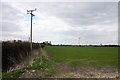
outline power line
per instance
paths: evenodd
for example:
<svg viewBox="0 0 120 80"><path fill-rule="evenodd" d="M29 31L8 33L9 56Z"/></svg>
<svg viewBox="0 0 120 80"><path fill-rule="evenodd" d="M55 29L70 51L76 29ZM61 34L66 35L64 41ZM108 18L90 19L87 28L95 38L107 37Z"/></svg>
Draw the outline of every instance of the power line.
<svg viewBox="0 0 120 80"><path fill-rule="evenodd" d="M31 14L31 26L30 33L31 37L30 38L31 43L30 48L31 46L31 52L32 50L32 17L35 16L35 15L31 12L36 11L36 7L34 10L27 10L27 14Z"/></svg>

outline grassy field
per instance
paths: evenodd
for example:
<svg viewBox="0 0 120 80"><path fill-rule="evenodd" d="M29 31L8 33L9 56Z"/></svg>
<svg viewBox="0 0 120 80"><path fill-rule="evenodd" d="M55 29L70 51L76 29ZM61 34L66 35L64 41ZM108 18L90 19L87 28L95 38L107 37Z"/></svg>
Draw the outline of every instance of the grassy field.
<svg viewBox="0 0 120 80"><path fill-rule="evenodd" d="M92 66L97 67L95 66L103 67L107 66L116 67L118 66L118 48L116 47L81 47L65 46L48 46L45 48L47 52L56 63L67 64L73 66L89 66L89 67L91 66L94 67Z"/></svg>
<svg viewBox="0 0 120 80"><path fill-rule="evenodd" d="M30 61L31 63L25 66L20 68L16 68L15 70L8 72L3 72L2 75L3 78L12 78L12 80L17 80L17 78L38 78L43 77L41 78L52 77L70 78L87 78L85 77L94 78L102 78L106 77L107 78L111 77L113 78L117 76L116 69L118 65L118 48L116 47L82 47L64 46L46 46L45 49L46 50L42 49L39 55L36 55L36 56L32 58L32 63L30 59Z"/></svg>

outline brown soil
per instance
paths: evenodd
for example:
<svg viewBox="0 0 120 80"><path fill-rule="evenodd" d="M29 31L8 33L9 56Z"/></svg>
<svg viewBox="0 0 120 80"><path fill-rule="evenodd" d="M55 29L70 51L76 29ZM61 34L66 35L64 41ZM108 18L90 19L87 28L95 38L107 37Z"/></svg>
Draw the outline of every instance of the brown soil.
<svg viewBox="0 0 120 80"><path fill-rule="evenodd" d="M60 72L57 76L56 74L56 77L65 78L118 78L119 74L118 76L118 72L117 69L109 67L103 68L98 69L90 67L78 67L74 68L76 67L71 67L67 65L62 65L64 64L60 65L59 66L58 68Z"/></svg>

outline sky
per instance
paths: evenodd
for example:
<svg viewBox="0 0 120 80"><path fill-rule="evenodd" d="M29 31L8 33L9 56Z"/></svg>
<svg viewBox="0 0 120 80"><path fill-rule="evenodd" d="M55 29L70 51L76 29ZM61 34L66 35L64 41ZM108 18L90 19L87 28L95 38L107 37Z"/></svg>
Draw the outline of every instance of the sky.
<svg viewBox="0 0 120 80"><path fill-rule="evenodd" d="M2 13L0 13L0 17L2 17L2 19L0 22L1 25L2 23L2 40L28 40L30 36L30 14L27 14L27 10L29 10L37 8L38 9L32 13L36 16L33 17L33 42L39 42L50 41L53 43L51 44L118 44L118 3L116 2L2 2L2 6L0 6L2 9ZM80 43L79 42L79 37L80 39Z"/></svg>

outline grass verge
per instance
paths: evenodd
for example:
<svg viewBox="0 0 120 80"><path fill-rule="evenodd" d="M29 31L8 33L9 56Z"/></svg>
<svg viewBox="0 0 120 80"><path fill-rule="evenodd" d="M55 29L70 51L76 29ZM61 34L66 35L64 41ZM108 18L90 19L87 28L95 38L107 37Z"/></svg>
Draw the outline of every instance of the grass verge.
<svg viewBox="0 0 120 80"><path fill-rule="evenodd" d="M44 76L45 74L46 77L50 76L49 77L54 75L55 73L55 69L54 65L50 62L43 56L39 56L41 55L38 56L33 59L33 60L32 64L19 69L13 70L15 71L8 72L4 72L2 73L2 77L3 79L8 78L12 78L12 80L16 80L18 78L24 73L27 71L32 70L39 70L44 73L45 72Z"/></svg>

